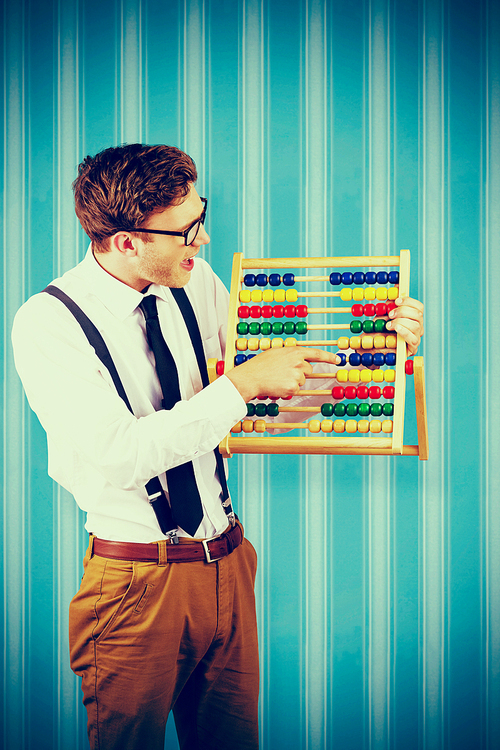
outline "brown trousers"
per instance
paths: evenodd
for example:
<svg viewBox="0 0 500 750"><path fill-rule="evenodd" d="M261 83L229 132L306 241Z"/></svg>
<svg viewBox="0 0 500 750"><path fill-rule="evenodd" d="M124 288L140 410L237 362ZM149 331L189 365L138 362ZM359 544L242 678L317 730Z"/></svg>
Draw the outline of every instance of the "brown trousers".
<svg viewBox="0 0 500 750"><path fill-rule="evenodd" d="M91 555L92 538L84 562L84 573L80 589L70 604L70 656L72 670L82 678L82 688L88 716L88 732L91 750L163 750L167 717L173 709L181 750L256 750L258 746L257 713L259 675L254 592L257 553L247 539L227 557L210 564L204 561L164 564L117 561Z"/></svg>

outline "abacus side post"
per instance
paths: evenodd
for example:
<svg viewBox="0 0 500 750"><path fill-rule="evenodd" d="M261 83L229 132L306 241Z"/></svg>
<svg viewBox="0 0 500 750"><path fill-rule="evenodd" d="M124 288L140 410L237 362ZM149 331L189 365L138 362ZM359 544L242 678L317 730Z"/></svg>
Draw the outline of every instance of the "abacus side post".
<svg viewBox="0 0 500 750"><path fill-rule="evenodd" d="M419 456L420 460L428 460L429 456L428 431L425 392L425 380L423 362L423 356L414 357L414 383L416 406L416 413L419 451Z"/></svg>

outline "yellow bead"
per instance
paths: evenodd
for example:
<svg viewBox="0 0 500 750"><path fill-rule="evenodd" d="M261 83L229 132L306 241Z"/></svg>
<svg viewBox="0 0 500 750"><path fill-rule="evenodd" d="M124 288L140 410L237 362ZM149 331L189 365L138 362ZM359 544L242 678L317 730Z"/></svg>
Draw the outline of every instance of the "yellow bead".
<svg viewBox="0 0 500 750"><path fill-rule="evenodd" d="M372 371L372 376L373 382L378 383L384 382L384 371L380 370L381 369L377 369Z"/></svg>
<svg viewBox="0 0 500 750"><path fill-rule="evenodd" d="M391 433L393 430L393 424L392 420L384 420L382 423L382 432L387 433Z"/></svg>
<svg viewBox="0 0 500 750"><path fill-rule="evenodd" d="M396 300L399 296L399 288L397 287L390 287L388 290L388 299L391 300Z"/></svg>
<svg viewBox="0 0 500 750"><path fill-rule="evenodd" d="M271 289L265 289L267 290L263 290L263 301L266 302L270 302L274 301L274 291Z"/></svg>
<svg viewBox="0 0 500 750"><path fill-rule="evenodd" d="M285 338L284 345L285 347L296 346L297 344L297 340L294 338L287 338L286 340Z"/></svg>
<svg viewBox="0 0 500 750"><path fill-rule="evenodd" d="M358 420L357 424L358 430L361 433L368 433L369 431L369 421L367 420Z"/></svg>
<svg viewBox="0 0 500 750"><path fill-rule="evenodd" d="M243 303L247 303L251 301L251 291L249 290L241 290L239 296L239 301Z"/></svg>
<svg viewBox="0 0 500 750"><path fill-rule="evenodd" d="M236 341L236 349L239 351L246 351L248 347L248 340L245 338L238 338Z"/></svg>
<svg viewBox="0 0 500 750"><path fill-rule="evenodd" d="M245 433L249 433L253 432L254 426L253 420L249 419L245 419L242 423L242 431Z"/></svg>
<svg viewBox="0 0 500 750"><path fill-rule="evenodd" d="M355 301L360 301L364 299L364 292L363 288L357 287L353 289L352 298Z"/></svg>
<svg viewBox="0 0 500 750"><path fill-rule="evenodd" d="M271 347L274 348L282 348L284 344L283 339L279 338L273 338L271 343Z"/></svg>
<svg viewBox="0 0 500 750"><path fill-rule="evenodd" d="M389 369L386 370L382 372L384 372L384 378L385 382L395 382L395 370Z"/></svg>
<svg viewBox="0 0 500 750"><path fill-rule="evenodd" d="M276 289L274 293L274 297L275 301L281 303L285 301L286 299L286 290L282 289Z"/></svg>
<svg viewBox="0 0 500 750"><path fill-rule="evenodd" d="M297 289L290 289L286 290L286 301L291 302L296 302L298 299L298 293Z"/></svg>
<svg viewBox="0 0 500 750"><path fill-rule="evenodd" d="M355 433L357 430L357 421L355 420L347 420L346 423L346 432L351 433Z"/></svg>
<svg viewBox="0 0 500 750"><path fill-rule="evenodd" d="M376 290L376 298L379 300L386 300L387 298L387 288L385 287L378 287Z"/></svg>
<svg viewBox="0 0 500 750"><path fill-rule="evenodd" d="M235 424L231 430L231 433L235 433L235 434L243 432L242 431L242 422L240 421L236 425Z"/></svg>
<svg viewBox="0 0 500 750"><path fill-rule="evenodd" d="M260 350L265 351L271 348L271 339L269 338L261 338L260 341Z"/></svg>
<svg viewBox="0 0 500 750"><path fill-rule="evenodd" d="M361 378L361 382L368 383L372 381L372 373L369 369L364 369L360 371Z"/></svg>
<svg viewBox="0 0 500 750"><path fill-rule="evenodd" d="M333 428L333 421L328 419L325 419L321 421L321 428L322 432L327 433L328 433L332 432Z"/></svg>
<svg viewBox="0 0 500 750"><path fill-rule="evenodd" d="M345 429L345 424L344 420L338 419L334 421L333 426L333 430L337 433L343 433Z"/></svg>
<svg viewBox="0 0 500 750"><path fill-rule="evenodd" d="M385 347L393 349L397 347L397 336L393 335L390 335L385 337Z"/></svg>
<svg viewBox="0 0 500 750"><path fill-rule="evenodd" d="M351 301L352 299L352 291L350 288L344 287L340 292L340 297L342 301Z"/></svg>
<svg viewBox="0 0 500 750"><path fill-rule="evenodd" d="M348 376L349 382L354 383L356 383L360 381L360 371L358 370L353 369L348 371Z"/></svg>
<svg viewBox="0 0 500 750"><path fill-rule="evenodd" d="M350 338L350 348L355 350L360 348L361 346L361 339L359 336L355 336Z"/></svg>
<svg viewBox="0 0 500 750"><path fill-rule="evenodd" d="M261 302L262 300L262 290L252 290L251 295L251 300L254 302Z"/></svg>
<svg viewBox="0 0 500 750"><path fill-rule="evenodd" d="M248 339L248 349L252 351L258 351L259 349L259 339L255 338L250 338L252 339Z"/></svg>
<svg viewBox="0 0 500 750"><path fill-rule="evenodd" d="M371 336L364 336L361 342L363 350L364 349L372 349L373 347L373 337Z"/></svg>
<svg viewBox="0 0 500 750"><path fill-rule="evenodd" d="M266 428L266 424L264 420L255 420L254 424L254 428L255 432L260 433L261 433L265 432Z"/></svg>
<svg viewBox="0 0 500 750"><path fill-rule="evenodd" d="M369 301L375 300L376 299L376 295L375 290L373 287L369 287L365 289L365 299Z"/></svg>
<svg viewBox="0 0 500 750"><path fill-rule="evenodd" d="M348 382L348 371L346 370L338 370L336 374L337 380L339 382Z"/></svg>
<svg viewBox="0 0 500 750"><path fill-rule="evenodd" d="M321 425L320 420L310 420L308 423L308 428L311 433L319 433L321 428Z"/></svg>
<svg viewBox="0 0 500 750"><path fill-rule="evenodd" d="M380 349L381 349L385 348L386 342L386 341L385 337L381 335L378 335L373 338L373 348Z"/></svg>
<svg viewBox="0 0 500 750"><path fill-rule="evenodd" d="M349 348L349 339L346 337L340 337L337 341L337 345L339 349L343 350Z"/></svg>
<svg viewBox="0 0 500 750"><path fill-rule="evenodd" d="M376 419L370 421L370 432L375 433L379 433L381 430L381 421Z"/></svg>

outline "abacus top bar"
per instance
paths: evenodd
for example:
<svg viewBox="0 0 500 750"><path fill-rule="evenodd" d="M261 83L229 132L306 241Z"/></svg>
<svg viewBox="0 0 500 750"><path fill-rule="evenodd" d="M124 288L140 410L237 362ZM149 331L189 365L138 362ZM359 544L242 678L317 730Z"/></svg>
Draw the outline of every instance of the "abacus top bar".
<svg viewBox="0 0 500 750"><path fill-rule="evenodd" d="M400 256L367 256L365 257L349 256L343 257L279 258L247 259L243 259L241 268L246 269L281 268L332 268L345 267L349 268L360 267L379 267L400 266Z"/></svg>

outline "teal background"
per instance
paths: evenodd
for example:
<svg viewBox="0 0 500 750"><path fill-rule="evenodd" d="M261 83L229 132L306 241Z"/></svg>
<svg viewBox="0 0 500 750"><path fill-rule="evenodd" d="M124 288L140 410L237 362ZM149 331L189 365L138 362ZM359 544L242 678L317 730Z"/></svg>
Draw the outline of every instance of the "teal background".
<svg viewBox="0 0 500 750"><path fill-rule="evenodd" d="M2 36L4 115L2 124L3 294L2 361L4 378L2 448L4 501L2 523L3 748L86 749L85 716L78 682L68 667L67 604L78 587L85 544L82 516L72 498L48 479L45 436L25 400L13 366L9 336L13 315L24 300L81 259L88 244L74 216L70 186L82 157L121 142L168 142L189 151L198 165L200 192L209 198L208 230L213 240L203 253L227 284L233 251L255 256L393 254L406 247L412 251L412 293L426 304L426 328L421 350L425 357L431 457L426 466L411 458L240 457L231 459L231 484L237 507L260 558L257 589L261 655L261 747L268 750L415 750L492 750L500 748L500 563L498 342L500 250L500 11L497 0L95 0L4 0ZM414 442L413 393L409 386L406 442ZM170 748L177 746L169 723Z"/></svg>

